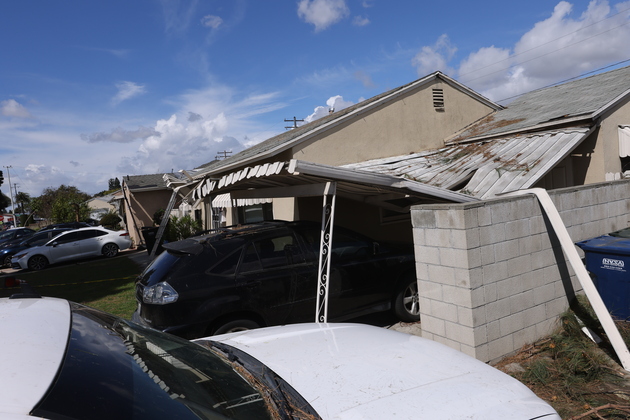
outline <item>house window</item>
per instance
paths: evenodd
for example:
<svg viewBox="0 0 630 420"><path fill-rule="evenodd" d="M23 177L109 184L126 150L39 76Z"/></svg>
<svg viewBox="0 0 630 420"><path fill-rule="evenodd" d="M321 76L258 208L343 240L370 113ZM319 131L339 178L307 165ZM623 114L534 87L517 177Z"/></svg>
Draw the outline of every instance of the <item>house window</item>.
<svg viewBox="0 0 630 420"><path fill-rule="evenodd" d="M444 94L443 89L435 88L432 91L433 105L435 110L438 111L444 111L445 104L444 103Z"/></svg>
<svg viewBox="0 0 630 420"><path fill-rule="evenodd" d="M630 172L630 125L619 125L618 129L619 147L619 154L621 162L621 173L627 178L626 172Z"/></svg>
<svg viewBox="0 0 630 420"><path fill-rule="evenodd" d="M238 214L238 223L253 223L262 221L267 220L273 220L273 211L271 203L265 203L256 205L239 207L237 208Z"/></svg>

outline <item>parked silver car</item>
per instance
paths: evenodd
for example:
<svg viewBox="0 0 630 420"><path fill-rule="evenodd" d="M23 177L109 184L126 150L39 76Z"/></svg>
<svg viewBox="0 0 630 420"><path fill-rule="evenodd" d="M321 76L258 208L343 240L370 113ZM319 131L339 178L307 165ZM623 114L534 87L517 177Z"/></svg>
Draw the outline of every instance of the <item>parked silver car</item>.
<svg viewBox="0 0 630 420"><path fill-rule="evenodd" d="M47 242L43 245L31 248L17 254L12 259L12 268L39 270L46 268L50 264L98 256L113 257L117 255L119 251L129 248L132 242L127 231L115 231L101 227L88 227L69 231L63 233Z"/></svg>

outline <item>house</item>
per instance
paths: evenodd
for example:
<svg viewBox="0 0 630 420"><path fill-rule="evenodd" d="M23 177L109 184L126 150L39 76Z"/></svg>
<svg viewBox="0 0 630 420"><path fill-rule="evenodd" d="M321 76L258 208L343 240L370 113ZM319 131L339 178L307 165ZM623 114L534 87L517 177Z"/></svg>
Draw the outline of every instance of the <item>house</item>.
<svg viewBox="0 0 630 420"><path fill-rule="evenodd" d="M471 199L442 189L416 185L409 189L398 189L395 185L399 178L372 176L373 184L365 185L365 175L352 170L344 171L332 169L348 164L442 147L445 140L485 117L504 108L439 72L435 73L314 121L271 138L228 158L209 165L195 172L187 182L181 179L166 179L172 188L180 187L181 191L201 214L206 226L210 226L213 213L218 209L226 209L227 224L246 222L260 218L293 220L298 219L320 220L320 195L296 190L297 170L287 177L287 170L301 167L300 185L328 182L341 182L345 187L337 201L338 223L363 231L378 238L411 242L409 211L411 205L425 202L458 201ZM273 191L247 196L233 191L256 188L250 184L257 180L269 187L287 184L294 190ZM265 167L265 177L251 175L253 170L262 171ZM306 181L305 166L312 172L310 181ZM271 166L277 173L267 172ZM234 174L240 179L234 183ZM230 183L221 182L229 177ZM334 172L339 178L330 177ZM416 186L422 191L413 191Z"/></svg>
<svg viewBox="0 0 630 420"><path fill-rule="evenodd" d="M413 179L425 183L462 192L484 199L504 192L534 187L541 187L549 190L622 178L630 166L630 67L623 68L527 93L521 96L505 108L489 115L456 135L446 139L443 148L358 163L346 167Z"/></svg>
<svg viewBox="0 0 630 420"><path fill-rule="evenodd" d="M166 208L173 192L167 187L163 174L150 174L148 175L127 175L122 178L122 197L123 217L125 225L135 245L141 245L145 243L142 233L142 228L154 226L154 215L158 210Z"/></svg>
<svg viewBox="0 0 630 420"><path fill-rule="evenodd" d="M90 213L89 218L98 222L104 215L110 212L118 212L118 206L119 202L115 198L115 193L104 195L100 197L95 197L87 201L87 204L90 209Z"/></svg>

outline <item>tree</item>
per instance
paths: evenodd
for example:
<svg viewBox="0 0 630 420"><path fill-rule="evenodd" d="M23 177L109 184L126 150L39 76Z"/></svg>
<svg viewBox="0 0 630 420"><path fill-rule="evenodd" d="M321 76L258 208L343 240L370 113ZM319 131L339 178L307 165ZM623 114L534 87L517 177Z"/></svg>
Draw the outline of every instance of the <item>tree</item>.
<svg viewBox="0 0 630 420"><path fill-rule="evenodd" d="M108 183L109 187L108 189L109 191L113 190L117 190L121 188L121 185L119 180L117 179L119 178L111 178Z"/></svg>
<svg viewBox="0 0 630 420"><path fill-rule="evenodd" d="M0 212L5 212L8 207L10 207L11 203L11 202L10 198L5 195L0 191Z"/></svg>
<svg viewBox="0 0 630 420"><path fill-rule="evenodd" d="M73 186L62 185L56 189L50 187L45 189L42 195L32 200L32 209L42 217L47 218L51 218L57 223L88 220L89 214L89 208L86 202L91 198L89 194L82 192Z"/></svg>
<svg viewBox="0 0 630 420"><path fill-rule="evenodd" d="M29 194L24 192L18 192L15 197L17 205L17 212L22 213L29 213L30 211L31 198Z"/></svg>

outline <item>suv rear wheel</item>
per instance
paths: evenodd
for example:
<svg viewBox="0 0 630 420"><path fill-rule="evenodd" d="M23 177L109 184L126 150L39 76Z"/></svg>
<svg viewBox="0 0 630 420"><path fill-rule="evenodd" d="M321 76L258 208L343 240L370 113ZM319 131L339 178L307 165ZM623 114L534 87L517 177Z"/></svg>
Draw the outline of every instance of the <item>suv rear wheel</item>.
<svg viewBox="0 0 630 420"><path fill-rule="evenodd" d="M405 322L416 322L420 320L420 316L419 297L417 281L414 275L406 277L399 288L393 303L393 307L396 317Z"/></svg>
<svg viewBox="0 0 630 420"><path fill-rule="evenodd" d="M248 330L257 328L261 327L257 323L251 320L245 319L237 319L239 320L234 320L221 325L215 330L213 334L216 335L229 333Z"/></svg>

